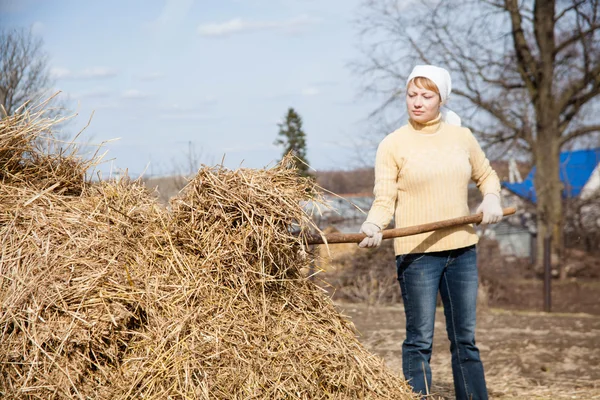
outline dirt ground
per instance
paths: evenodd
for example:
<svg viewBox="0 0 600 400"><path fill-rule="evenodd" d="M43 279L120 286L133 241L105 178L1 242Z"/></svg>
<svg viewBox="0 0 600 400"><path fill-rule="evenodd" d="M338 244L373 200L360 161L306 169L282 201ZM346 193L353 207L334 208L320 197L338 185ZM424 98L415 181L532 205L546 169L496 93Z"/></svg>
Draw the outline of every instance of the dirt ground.
<svg viewBox="0 0 600 400"><path fill-rule="evenodd" d="M550 291L550 306L552 312L561 313L585 313L600 316L600 280L579 278L578 279L552 280ZM494 289L491 285L499 286L498 281L486 285L488 302L491 307L511 310L544 311L544 285L542 279L516 279L502 281L503 288L499 290Z"/></svg>
<svg viewBox="0 0 600 400"><path fill-rule="evenodd" d="M523 399L544 400L565 399L600 400L600 258L596 255L570 255L565 268L578 267L567 279L551 279L551 313L544 313L544 288L543 275L533 267L529 259L510 259L502 257L496 242L481 240L478 246L478 258L480 285L476 339L483 359L490 399ZM384 242L380 248L370 251L357 251L356 246L332 247L334 251L320 255L324 261L329 254L331 262L323 264L323 288L329 292L341 311L353 321L359 333L359 339L368 350L382 357L391 368L402 376L401 348L405 335L404 312L394 266L394 251L391 243ZM446 334L443 308L438 308L432 363L433 378L432 399L454 399L449 344Z"/></svg>
<svg viewBox="0 0 600 400"><path fill-rule="evenodd" d="M600 399L600 316L584 313L550 313L484 308L479 313L477 324L477 341L484 364L490 399L587 399ZM401 348L404 337L404 312L401 304L390 306L370 306L359 304L337 302L338 309L353 321L360 335L359 339L367 349L383 358L392 369L401 375ZM432 399L454 399L449 348L449 343L446 336L443 310L439 307L436 319L434 345L432 360L433 382L431 391ZM597 303L600 297L596 296L590 302Z"/></svg>

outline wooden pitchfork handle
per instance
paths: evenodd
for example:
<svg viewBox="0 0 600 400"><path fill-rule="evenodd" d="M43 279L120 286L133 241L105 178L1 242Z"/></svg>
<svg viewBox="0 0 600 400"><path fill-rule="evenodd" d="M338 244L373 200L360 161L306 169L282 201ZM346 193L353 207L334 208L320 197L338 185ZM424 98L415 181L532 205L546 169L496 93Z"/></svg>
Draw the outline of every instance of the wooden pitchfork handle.
<svg viewBox="0 0 600 400"><path fill-rule="evenodd" d="M433 231L445 228L475 223L478 224L482 221L483 213L466 216L413 226L402 228L389 229L383 230L383 239L387 239L392 238L408 236ZM333 233L324 235L328 244L341 243L359 243L367 236L362 233ZM316 234L307 234L305 236L308 244L325 244L323 236ZM503 215L505 216L514 214L517 211L515 207L503 208Z"/></svg>

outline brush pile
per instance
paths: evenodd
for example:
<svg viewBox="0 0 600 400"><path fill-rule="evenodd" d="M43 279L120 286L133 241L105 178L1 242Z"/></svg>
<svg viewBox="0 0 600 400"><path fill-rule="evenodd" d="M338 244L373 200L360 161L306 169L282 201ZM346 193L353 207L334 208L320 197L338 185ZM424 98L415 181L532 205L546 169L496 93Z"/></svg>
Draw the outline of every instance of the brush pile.
<svg viewBox="0 0 600 400"><path fill-rule="evenodd" d="M312 224L300 205L314 191L311 181L302 179L285 161L269 170L202 168L167 208L161 207L141 182L125 179L93 182L85 178L86 170L97 161L77 159L74 148L52 155L35 146L53 123L43 117L43 110L32 110L0 120L0 238L2 242L0 264L0 398L13 399L414 399L406 383L360 345L352 324L337 312L328 296L298 271L310 264L301 239L291 233L290 225L309 230Z"/></svg>

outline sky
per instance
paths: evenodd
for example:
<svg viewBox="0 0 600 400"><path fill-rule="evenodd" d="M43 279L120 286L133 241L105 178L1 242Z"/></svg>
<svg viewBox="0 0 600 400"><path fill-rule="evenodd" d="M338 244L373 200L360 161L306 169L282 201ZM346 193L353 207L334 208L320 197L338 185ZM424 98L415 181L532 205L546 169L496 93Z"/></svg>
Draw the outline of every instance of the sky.
<svg viewBox="0 0 600 400"><path fill-rule="evenodd" d="M360 79L350 68L350 63L359 59L358 32L353 20L357 17L360 0L123 0L84 1L65 0L0 0L0 24L4 27L28 27L43 39L56 89L74 117L63 129L71 135L86 127L78 140L83 143L103 143L104 163L97 168L105 175L125 168L133 177L168 175L188 169L190 158L209 165L223 164L227 169L271 167L281 156L282 148L274 145L279 126L289 107L293 107L303 119L308 148L307 159L314 170L348 169L357 166L356 153L371 131L367 116L377 105L377 99L368 98L361 92Z"/></svg>

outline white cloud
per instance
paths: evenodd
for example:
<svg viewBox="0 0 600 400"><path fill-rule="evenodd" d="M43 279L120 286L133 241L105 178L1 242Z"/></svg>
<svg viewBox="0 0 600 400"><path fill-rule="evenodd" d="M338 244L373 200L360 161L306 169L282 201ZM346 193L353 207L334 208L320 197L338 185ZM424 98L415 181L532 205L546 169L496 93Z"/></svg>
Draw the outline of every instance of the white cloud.
<svg viewBox="0 0 600 400"><path fill-rule="evenodd" d="M41 35L43 34L45 29L45 25L41 22L39 21L35 21L31 26L31 32L35 35Z"/></svg>
<svg viewBox="0 0 600 400"><path fill-rule="evenodd" d="M97 110L100 109L115 109L119 107L119 106L117 103L113 102L111 103L102 103L93 107Z"/></svg>
<svg viewBox="0 0 600 400"><path fill-rule="evenodd" d="M174 112L163 113L159 115L159 118L165 120L196 120L200 121L215 120L219 119L218 117L210 116L211 115L202 114L191 112L178 112L176 111Z"/></svg>
<svg viewBox="0 0 600 400"><path fill-rule="evenodd" d="M164 74L163 74L159 72L151 72L149 73L148 73L141 75L139 79L143 81L153 81L158 80L164 78Z"/></svg>
<svg viewBox="0 0 600 400"><path fill-rule="evenodd" d="M122 98L131 99L141 99L149 97L149 94L143 92L136 89L129 89L124 91L121 95Z"/></svg>
<svg viewBox="0 0 600 400"><path fill-rule="evenodd" d="M65 68L59 67L54 67L56 68L51 68L50 73L51 77L55 79L63 79L67 78L71 75L71 71Z"/></svg>
<svg viewBox="0 0 600 400"><path fill-rule="evenodd" d="M96 88L86 91L74 93L72 95L73 98L80 98L78 99L87 98L104 98L109 96L112 94L110 90L105 88L99 87L101 88Z"/></svg>
<svg viewBox="0 0 600 400"><path fill-rule="evenodd" d="M217 103L217 98L213 96L206 96L195 101L188 103L184 103L183 105L176 103L164 104L161 106L161 110L165 110L171 113L193 113L202 112L207 109L207 106L211 106Z"/></svg>
<svg viewBox="0 0 600 400"><path fill-rule="evenodd" d="M69 69L62 67L55 67L50 70L51 77L55 79L77 79L86 80L101 79L110 78L116 76L118 72L117 70L105 67L93 67L78 71L72 71Z"/></svg>
<svg viewBox="0 0 600 400"><path fill-rule="evenodd" d="M113 77L117 75L117 70L109 68L103 67L92 67L81 71L80 75L82 79L94 79L101 78L99 79Z"/></svg>
<svg viewBox="0 0 600 400"><path fill-rule="evenodd" d="M203 105L213 105L217 103L217 98L213 96L207 95L209 96L206 96L201 99L200 100L200 104Z"/></svg>
<svg viewBox="0 0 600 400"><path fill-rule="evenodd" d="M299 90L298 88L290 89L290 91L276 93L274 92L266 93L263 98L270 101L279 101L291 99L296 98L300 95L303 96L315 96L321 94L321 89L314 85L305 87Z"/></svg>
<svg viewBox="0 0 600 400"><path fill-rule="evenodd" d="M191 8L194 4L194 0L162 0L158 2L163 4L159 14L153 19L142 25L152 34L156 46L162 47L167 46L174 40L179 40L179 30L187 20L191 14Z"/></svg>
<svg viewBox="0 0 600 400"><path fill-rule="evenodd" d="M241 18L235 18L225 22L219 23L209 23L198 26L198 32L201 36L216 37L242 33L246 32L266 30L276 30L290 32L296 32L302 28L320 22L316 19L305 15L302 15L291 19L278 21L248 21Z"/></svg>
<svg viewBox="0 0 600 400"><path fill-rule="evenodd" d="M312 96L316 95L320 93L319 89L315 87L308 87L303 89L302 89L301 93L305 96Z"/></svg>
<svg viewBox="0 0 600 400"><path fill-rule="evenodd" d="M316 86L325 87L330 87L337 86L341 83L339 81L333 80L324 80L326 81L322 81L314 82L315 87Z"/></svg>
<svg viewBox="0 0 600 400"><path fill-rule="evenodd" d="M161 13L156 21L156 25L160 28L169 28L174 26L178 24L186 18L190 9L193 5L194 1L192 0L166 0L165 5L161 11Z"/></svg>

